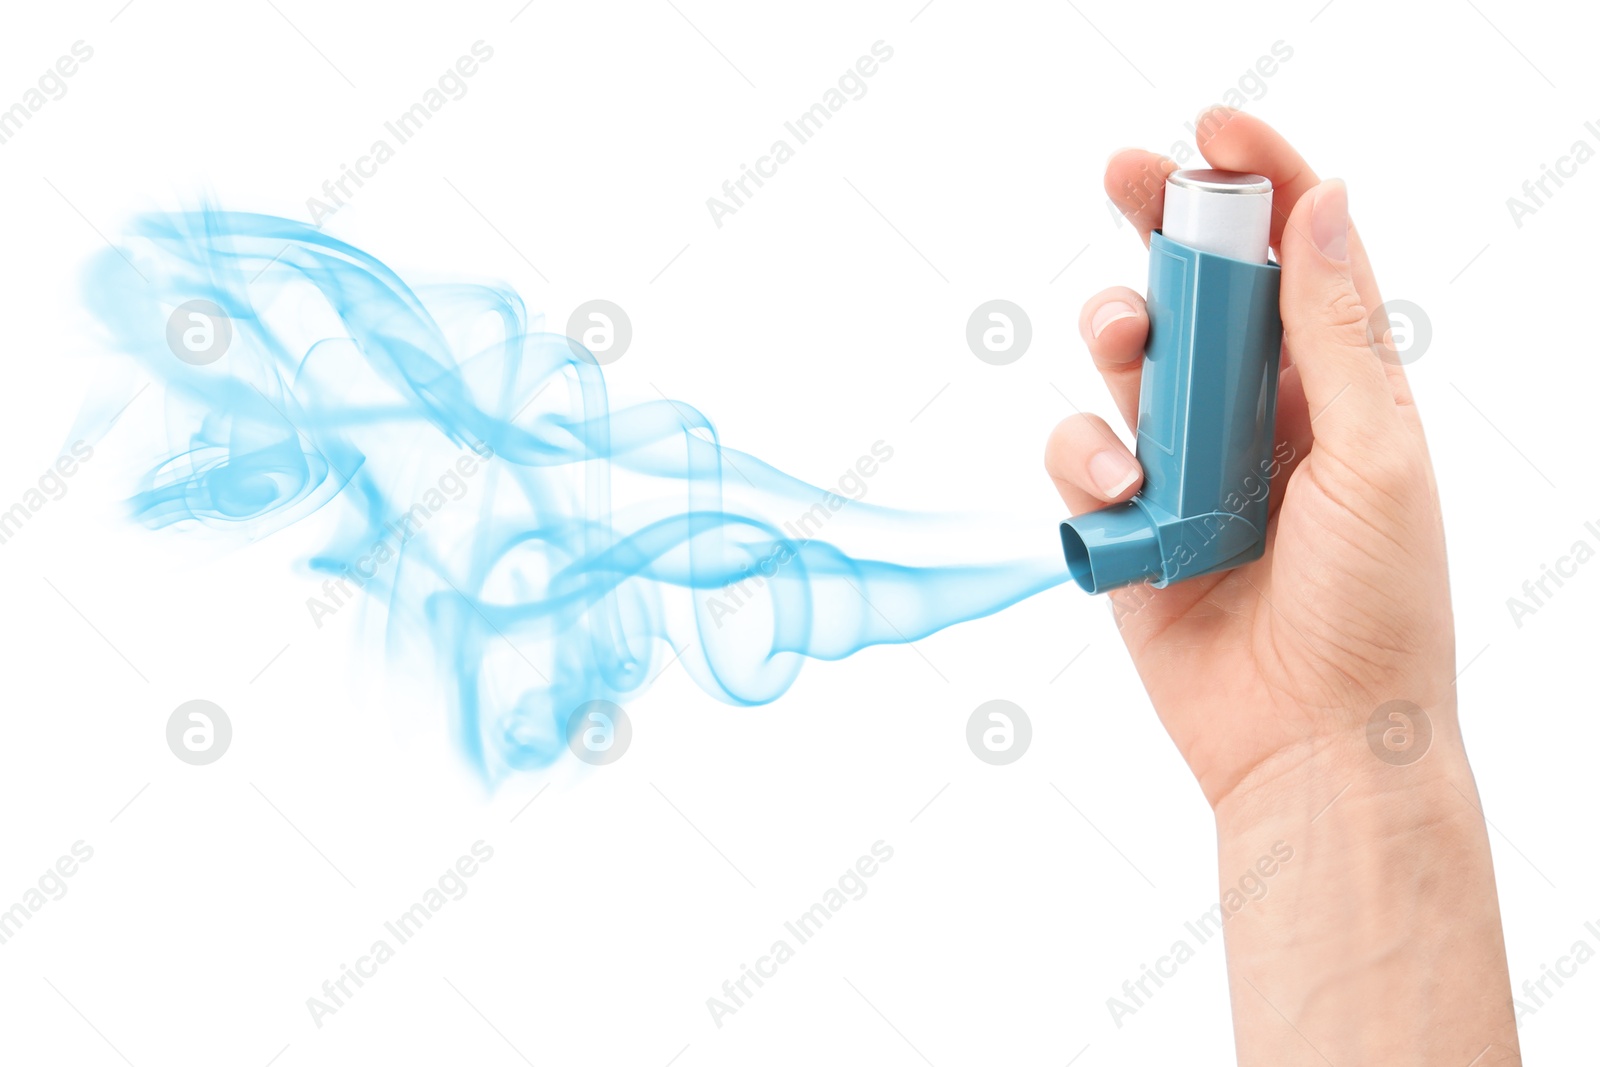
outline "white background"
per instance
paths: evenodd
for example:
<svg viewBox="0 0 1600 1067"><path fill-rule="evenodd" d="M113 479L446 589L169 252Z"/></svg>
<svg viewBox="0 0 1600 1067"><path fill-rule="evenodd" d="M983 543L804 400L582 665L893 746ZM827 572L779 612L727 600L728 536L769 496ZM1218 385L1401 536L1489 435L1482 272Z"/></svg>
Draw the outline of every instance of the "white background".
<svg viewBox="0 0 1600 1067"><path fill-rule="evenodd" d="M1169 150L1200 106L1217 101L1280 39L1294 50L1248 107L1286 132L1324 175L1343 176L1386 295L1426 308L1434 339L1410 371L1430 435L1449 530L1464 729L1489 816L1514 984L1536 977L1600 921L1600 870L1593 853L1597 561L1518 628L1505 601L1600 522L1594 465L1594 208L1600 161L1589 163L1519 228L1505 202L1581 138L1600 148L1591 13L1508 3L1063 4L631 3L271 4L101 0L10 12L0 44L0 107L82 39L95 56L0 152L5 379L0 399L0 505L17 501L61 451L90 383L109 371L77 285L81 266L138 211L197 202L305 218L305 203L480 38L495 58L326 228L415 276L505 279L559 329L577 303L603 296L630 311L635 345L606 375L627 396L658 388L713 415L724 440L815 482L828 482L880 437L897 450L870 490L877 503L984 514L1053 543L1060 507L1039 463L1046 432L1074 406L1110 411L1075 329L1080 302L1108 283L1143 285L1143 251L1100 192L1103 159L1126 143ZM714 703L677 669L632 705L634 747L613 767L525 776L487 794L443 739L441 708L388 690L351 614L311 630L293 535L242 548L130 526L118 508L140 466L115 435L0 554L5 640L0 907L10 906L78 839L95 854L0 952L0 1058L9 1063L134 1064L539 1063L1231 1063L1221 944L1213 942L1119 1029L1105 1004L1217 897L1210 812L1146 703L1103 603L1062 587L992 618L807 670L775 705L741 710ZM469 889L319 1029L304 1004L479 838L495 849ZM831 924L720 1030L704 1004L880 838L895 855ZM719 230L704 204L879 39L895 54L830 124ZM1522 1025L1529 1063L1592 1057L1600 964L1590 964ZM963 340L968 313L995 296L1019 302L1033 320L1033 347L1006 368L978 362ZM1032 716L1034 745L1014 766L980 764L963 739L974 706L1003 696ZM168 714L193 697L224 706L236 733L220 763L190 768L165 747Z"/></svg>

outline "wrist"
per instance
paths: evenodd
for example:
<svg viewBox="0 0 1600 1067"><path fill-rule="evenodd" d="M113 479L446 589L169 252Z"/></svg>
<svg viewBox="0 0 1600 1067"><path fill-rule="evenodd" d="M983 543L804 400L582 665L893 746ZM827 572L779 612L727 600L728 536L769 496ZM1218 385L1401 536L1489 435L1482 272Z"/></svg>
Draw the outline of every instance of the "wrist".
<svg viewBox="0 0 1600 1067"><path fill-rule="evenodd" d="M1213 806L1220 839L1255 835L1270 826L1285 830L1321 824L1337 806L1363 807L1376 832L1452 802L1482 812L1457 723L1454 698L1425 707L1399 700L1383 705L1358 724L1319 734L1280 749L1251 768Z"/></svg>
<svg viewBox="0 0 1600 1067"><path fill-rule="evenodd" d="M1475 1061L1474 1067L1518 1063L1511 995L1484 818L1450 705L1422 711L1431 729L1426 749L1390 748L1359 727L1287 750L1258 766L1216 805L1228 964L1240 1063L1382 1062L1392 1064Z"/></svg>

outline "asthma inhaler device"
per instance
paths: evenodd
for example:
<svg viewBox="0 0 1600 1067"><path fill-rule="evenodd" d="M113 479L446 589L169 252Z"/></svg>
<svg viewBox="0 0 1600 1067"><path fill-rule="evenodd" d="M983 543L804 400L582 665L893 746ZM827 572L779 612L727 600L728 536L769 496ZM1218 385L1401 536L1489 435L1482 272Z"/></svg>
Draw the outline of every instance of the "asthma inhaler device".
<svg viewBox="0 0 1600 1067"><path fill-rule="evenodd" d="M1280 267L1267 261L1273 188L1266 177L1211 170L1179 170L1167 177L1162 229L1151 234L1147 304L1150 324L1141 383L1136 456L1144 472L1144 485L1130 501L1070 518L1060 528L1070 577L1091 594L1141 582L1156 588L1260 559L1265 549L1270 474L1274 472L1273 442L1282 334L1279 306Z"/></svg>

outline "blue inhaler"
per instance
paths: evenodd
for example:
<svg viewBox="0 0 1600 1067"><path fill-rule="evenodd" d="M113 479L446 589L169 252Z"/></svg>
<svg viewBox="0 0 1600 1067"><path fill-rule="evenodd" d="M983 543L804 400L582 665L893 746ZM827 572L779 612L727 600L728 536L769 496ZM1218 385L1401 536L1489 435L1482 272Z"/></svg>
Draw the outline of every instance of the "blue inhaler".
<svg viewBox="0 0 1600 1067"><path fill-rule="evenodd" d="M1146 481L1132 500L1071 518L1060 526L1070 576L1089 594L1142 582L1159 589L1173 582L1240 566L1261 557L1265 549L1269 477L1277 471L1273 442L1282 332L1278 301L1280 270L1267 260L1273 189L1263 176L1207 170L1180 170L1167 177L1162 230L1151 233L1147 305L1150 323L1141 382L1136 454Z"/></svg>

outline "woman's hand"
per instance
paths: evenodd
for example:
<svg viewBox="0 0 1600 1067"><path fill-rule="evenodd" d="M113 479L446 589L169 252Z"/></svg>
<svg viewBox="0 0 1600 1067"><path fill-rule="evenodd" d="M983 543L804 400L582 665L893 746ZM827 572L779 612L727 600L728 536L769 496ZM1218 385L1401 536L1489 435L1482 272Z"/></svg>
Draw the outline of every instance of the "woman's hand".
<svg viewBox="0 0 1600 1067"><path fill-rule="evenodd" d="M1348 215L1345 185L1321 180L1280 135L1249 115L1218 107L1200 115L1199 148L1213 168L1266 175L1274 186L1272 241L1282 268L1280 307L1285 332L1267 549L1254 564L1157 589L1137 585L1110 593L1119 628L1157 712L1216 812L1234 1025L1241 1064L1453 1064L1489 1067L1520 1062L1488 838L1457 724L1453 625L1439 500L1417 408L1391 347L1374 273ZM1046 450L1046 467L1074 514L1131 498L1143 480L1133 456L1101 418L1081 414L1058 425ZM1134 425L1148 320L1142 297L1118 286L1091 298L1081 314L1082 333L1125 422ZM1146 241L1161 221L1165 176L1178 165L1157 154L1125 149L1109 161L1105 187ZM1239 894L1240 884L1263 887L1259 896Z"/></svg>
<svg viewBox="0 0 1600 1067"><path fill-rule="evenodd" d="M1275 456L1282 461L1274 479L1267 551L1257 563L1161 588L1133 586L1110 593L1120 629L1159 715L1214 806L1337 737L1361 731L1378 706L1401 699L1426 710L1436 747L1458 746L1453 717L1454 639L1439 503L1420 421L1400 365L1381 359L1368 325L1382 303L1368 258L1348 220L1344 184L1321 181L1278 133L1246 114L1216 109L1200 116L1200 149L1212 167L1263 174L1274 183L1272 242L1282 266L1281 303L1286 355L1280 386ZM1131 498L1143 481L1133 456L1101 418L1080 414L1061 423L1050 438L1045 465L1074 514ZM1090 299L1079 318L1082 333L1124 420L1133 427L1148 323L1143 299L1131 289L1115 286ZM1177 164L1156 154L1129 149L1109 161L1105 187L1145 240L1160 225L1165 177Z"/></svg>

